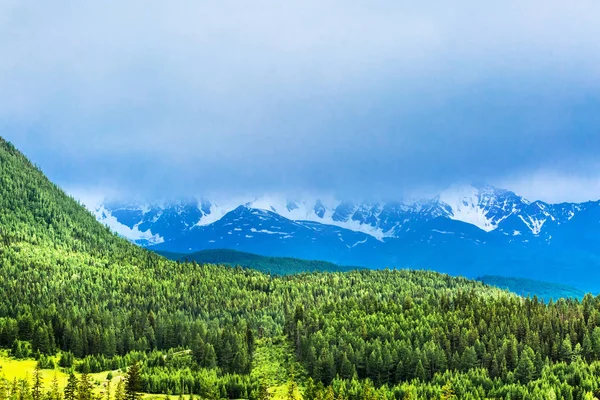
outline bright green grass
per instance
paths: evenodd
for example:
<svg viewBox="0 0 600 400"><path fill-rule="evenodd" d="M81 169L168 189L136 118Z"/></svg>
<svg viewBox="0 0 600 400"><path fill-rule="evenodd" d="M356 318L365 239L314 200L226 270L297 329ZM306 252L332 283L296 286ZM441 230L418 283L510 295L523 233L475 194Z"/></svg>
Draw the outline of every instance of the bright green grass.
<svg viewBox="0 0 600 400"><path fill-rule="evenodd" d="M258 380L265 380L269 388L269 391L273 399L278 400L287 398L288 383L291 369L293 368L296 381L301 388L306 378L306 374L302 366L295 359L293 349L284 336L272 338L262 338L257 340L256 347L253 357L253 365L251 377Z"/></svg>
<svg viewBox="0 0 600 400"><path fill-rule="evenodd" d="M34 371L38 361L31 359L15 359L9 356L7 351L0 351L0 377L3 376L11 382L15 379L28 379L32 384ZM51 370L45 369L41 371L44 390L49 390L55 377L57 377L59 387L62 391L67 384L68 374L64 372L62 368ZM89 375L94 383L94 392L99 394L105 392L105 384L108 373L108 371ZM111 390L112 392L123 375L122 371L112 371L113 375L111 382ZM80 375L78 372L76 376Z"/></svg>
<svg viewBox="0 0 600 400"><path fill-rule="evenodd" d="M38 361L32 359L20 360L14 359L9 356L7 351L0 351L0 377L3 376L11 382L15 379L27 379L33 384L33 374ZM44 390L49 390L56 375L61 392L67 384L68 374L64 372L62 368L58 368L54 370L41 370ZM89 375L94 383L94 392L98 394L105 394L105 383L109 371L106 371ZM111 392L113 395L118 382L124 375L120 370L112 371L113 377L111 381ZM144 400L164 400L166 395L147 394L143 395ZM170 395L169 400L178 400L180 396ZM189 396L184 396L185 400L189 399ZM76 376L81 375L76 372Z"/></svg>

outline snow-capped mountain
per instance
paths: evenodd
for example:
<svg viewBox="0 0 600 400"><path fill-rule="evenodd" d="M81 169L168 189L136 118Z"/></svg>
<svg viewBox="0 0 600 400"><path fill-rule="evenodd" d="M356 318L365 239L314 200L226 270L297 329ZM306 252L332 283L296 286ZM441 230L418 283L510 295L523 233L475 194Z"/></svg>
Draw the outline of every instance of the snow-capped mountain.
<svg viewBox="0 0 600 400"><path fill-rule="evenodd" d="M515 223L519 233L529 232L539 236L546 221L559 224L569 220L585 206L574 204L550 205L539 201L532 203L510 191L496 189L490 186L474 187L469 185L448 189L435 198L415 202L361 203L335 200L331 198L296 199L292 200L275 196L267 196L251 199L243 198L221 202L201 198L160 204L127 204L107 202L92 210L98 219L129 239L142 244L155 244L174 240L184 232L215 223L240 206L250 209L266 210L292 221L308 221L335 226L349 230L364 233L378 240L401 237L404 233L416 230L424 223L442 217L470 224L488 233L503 227L503 222L512 220L516 216L519 222Z"/></svg>
<svg viewBox="0 0 600 400"><path fill-rule="evenodd" d="M349 265L426 267L452 273L467 274L476 268L477 274L505 272L513 268L516 275L538 278L537 272L529 275L531 264L554 263L575 247L586 261L597 259L586 255L594 253L600 228L600 202L549 204L539 201L531 202L513 192L488 186L455 186L432 198L418 201L376 202L339 201L330 197L299 198L293 199L274 195L255 198L239 198L222 201L203 198L153 204L130 204L107 201L92 210L98 219L123 236L141 245L172 252L190 252L211 248L230 248L270 255L316 258ZM581 236L585 238L588 247L581 248ZM529 268L523 272L523 262L528 262ZM573 269L573 257L566 267Z"/></svg>

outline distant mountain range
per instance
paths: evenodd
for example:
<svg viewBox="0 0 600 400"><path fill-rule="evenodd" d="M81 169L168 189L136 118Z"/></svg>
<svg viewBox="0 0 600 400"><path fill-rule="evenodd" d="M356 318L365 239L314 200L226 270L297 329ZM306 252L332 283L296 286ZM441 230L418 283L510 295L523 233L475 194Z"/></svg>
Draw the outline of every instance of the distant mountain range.
<svg viewBox="0 0 600 400"><path fill-rule="evenodd" d="M550 204L539 201L531 202L513 192L488 186L460 186L447 190L433 198L420 201L379 203L340 201L325 198L289 199L273 196L250 199L231 199L224 202L201 198L160 204L136 204L107 201L92 210L98 219L132 241L159 251L189 253L209 249L225 248L256 253L267 256L282 256L324 260L341 265L364 265L372 268L391 267L425 268L470 277L489 275L515 276L568 283L594 292L600 283L600 274L595 273L600 265L600 202Z"/></svg>

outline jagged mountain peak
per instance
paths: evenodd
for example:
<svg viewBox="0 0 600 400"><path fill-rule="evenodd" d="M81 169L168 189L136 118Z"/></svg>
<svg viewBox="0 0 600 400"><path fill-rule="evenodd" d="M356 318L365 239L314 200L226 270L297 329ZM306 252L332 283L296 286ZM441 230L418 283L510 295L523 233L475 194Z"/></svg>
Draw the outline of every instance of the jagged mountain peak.
<svg viewBox="0 0 600 400"><path fill-rule="evenodd" d="M402 237L425 228L429 222L439 218L459 221L476 227L487 233L498 230L505 235L514 233L540 235L544 229L570 221L585 205L568 204L552 205L540 201L530 202L512 191L487 185L455 185L445 190L435 197L418 201L364 202L338 200L331 196L308 196L292 198L282 195L266 195L258 197L241 197L216 200L206 197L199 197L191 200L146 204L106 202L94 211L98 219L109 225L117 232L139 243L150 245L170 240L184 232L213 224L234 210L241 211L240 206L248 209L265 210L291 221L304 221L342 228L366 234L380 241Z"/></svg>
<svg viewBox="0 0 600 400"><path fill-rule="evenodd" d="M463 186L453 186L441 193L438 198L440 202L444 203L450 207L450 218L472 224L487 232L495 230L501 222L512 215L519 213L519 212L530 203L520 196L509 190L499 189L489 185L467 185Z"/></svg>

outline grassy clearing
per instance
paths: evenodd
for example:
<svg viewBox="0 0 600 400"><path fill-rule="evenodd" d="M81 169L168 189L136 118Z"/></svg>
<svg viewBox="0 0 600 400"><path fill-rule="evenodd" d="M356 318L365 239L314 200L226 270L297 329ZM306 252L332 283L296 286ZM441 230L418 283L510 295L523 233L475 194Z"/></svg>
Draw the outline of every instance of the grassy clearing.
<svg viewBox="0 0 600 400"><path fill-rule="evenodd" d="M262 338L257 340L256 347L253 358L253 363L251 375L253 379L266 381L273 399L277 400L287 398L288 383L290 376L290 371L293 369L296 381L301 388L306 378L306 374L303 368L295 359L293 349L284 336L272 338Z"/></svg>
<svg viewBox="0 0 600 400"><path fill-rule="evenodd" d="M296 381L301 388L306 378L306 374L303 368L295 359L293 350L284 336L273 338L264 338L257 340L251 375L253 379L266 381L273 400L279 400L287 398L288 382L290 377L289 373L293 368ZM27 379L32 383L33 375L37 362L33 359L15 359L9 356L8 351L0 351L0 377L4 376L10 381L14 380ZM61 367L53 370L41 370L45 390L49 390L55 375L58 381L59 387L62 391L67 384L68 374ZM109 371L89 375L94 383L94 392L98 394L104 394L106 379ZM113 394L118 381L125 375L122 370L112 371L111 390ZM144 400L164 400L168 396L155 394L144 394ZM170 395L168 400L179 400L179 395ZM188 400L190 396L184 396L184 400Z"/></svg>
<svg viewBox="0 0 600 400"><path fill-rule="evenodd" d="M7 350L0 352L0 377L4 376L10 381L23 379L27 379L33 384L33 374L38 361L32 359L20 360L9 357ZM58 368L53 370L41 370L42 377L44 386L44 390L49 390L56 375L61 392L67 384L68 374L64 372L62 368ZM90 375L94 383L94 394L105 394L105 383L109 371L91 374ZM124 377L124 373L120 370L112 371L113 377L111 381L111 391L113 394L119 380ZM154 394L143 394L144 400L164 400L167 396ZM180 396L174 395L168 396L170 400L178 400ZM184 396L185 400L189 400L189 396ZM76 376L81 375L76 372Z"/></svg>
<svg viewBox="0 0 600 400"><path fill-rule="evenodd" d="M9 356L7 350L0 352L0 377L3 376L10 381L24 379L28 379L32 384L33 380L33 374L38 361L31 359L15 359ZM53 370L45 369L41 370L42 378L45 390L49 390L55 375L58 381L59 388L63 390L67 383L68 375L61 367ZM94 383L94 392L99 394L105 391L104 385L109 371L89 375ZM112 371L113 377L111 385L113 391L118 382L123 377L124 373L118 370ZM76 376L80 375L78 372Z"/></svg>

